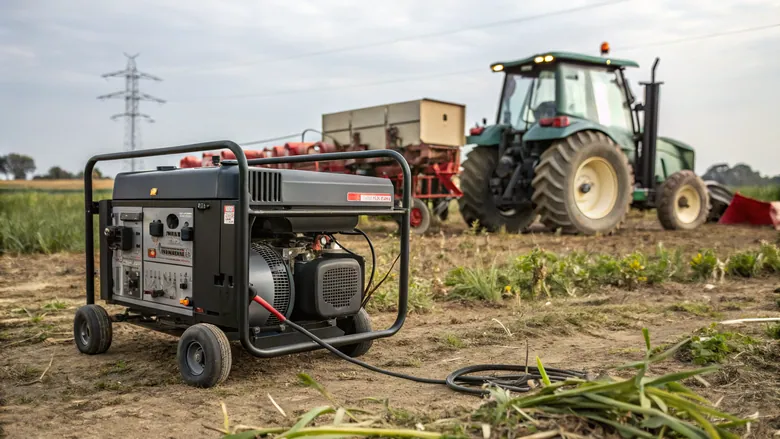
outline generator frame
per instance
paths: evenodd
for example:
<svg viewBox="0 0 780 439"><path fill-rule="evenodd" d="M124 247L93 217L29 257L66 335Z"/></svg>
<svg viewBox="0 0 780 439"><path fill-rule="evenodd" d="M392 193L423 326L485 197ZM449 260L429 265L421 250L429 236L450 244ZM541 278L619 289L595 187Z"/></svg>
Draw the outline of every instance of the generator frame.
<svg viewBox="0 0 780 439"><path fill-rule="evenodd" d="M93 202L92 183L92 172L97 162L190 153L219 149L229 149L235 156L238 169L239 196L236 205L234 244L235 248L235 276L234 287L237 294L237 332L227 332L233 338L237 338L245 350L256 357L268 358L314 350L322 347L310 340L266 348L260 348L253 343L248 314L251 301L249 285L250 230L257 217L285 217L299 216L332 217L348 215L387 216L400 217L400 252L398 312L394 322L388 329L323 338L325 342L333 346L343 346L391 336L398 332L405 322L408 306L409 255L411 190L412 181L410 167L402 155L393 150L385 149L362 151L342 152L254 159L247 159L243 149L235 142L225 140L170 147L96 155L90 158L86 165L84 174L86 271L86 302L88 306L95 303L95 275L94 215L99 215L99 203ZM375 158L389 158L397 161L403 173L401 207L396 199L392 208L364 209L320 209L280 210L254 208L249 200L249 166ZM164 329L131 320L126 321L160 332L169 332ZM285 333L271 337L284 337Z"/></svg>

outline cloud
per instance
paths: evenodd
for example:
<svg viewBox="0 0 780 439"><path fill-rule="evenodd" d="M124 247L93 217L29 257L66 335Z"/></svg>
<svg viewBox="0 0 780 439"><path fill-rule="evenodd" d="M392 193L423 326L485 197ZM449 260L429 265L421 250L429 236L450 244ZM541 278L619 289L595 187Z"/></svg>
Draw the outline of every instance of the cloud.
<svg viewBox="0 0 780 439"><path fill-rule="evenodd" d="M123 52L142 54L137 58L139 69L163 77L163 82L142 81L142 91L169 100L164 106L143 102L140 110L157 119L157 124L142 124L141 132L144 148L226 138L245 141L284 135L319 126L321 113L422 97L428 97L466 104L468 125L484 117L494 120L501 76L488 71L490 62L556 49L596 53L602 40L611 42L614 56L636 59L643 66L629 74L633 85L648 78L654 56L661 56L659 72L663 80L661 132L697 146L700 172L710 163L746 161L766 173L780 173L780 149L780 132L772 114L780 92L775 79L780 71L780 60L770 55L780 47L780 29L708 39L682 44L662 44L678 39L767 24L780 12L776 0L670 1L630 0L581 12L487 26L483 24L592 4L601 0L579 0L562 5L539 2L443 0L352 1L322 0L237 2L158 0L39 2L8 0L0 4L0 101L13 103L0 107L0 153L23 150L35 156L40 171L55 165L78 171L92 154L123 149L124 124L108 118L124 109L122 100L98 101L95 96L124 88L122 79L103 80L100 74L124 68ZM122 169L119 162L100 166L113 173ZM172 159L147 159L147 165L176 161Z"/></svg>

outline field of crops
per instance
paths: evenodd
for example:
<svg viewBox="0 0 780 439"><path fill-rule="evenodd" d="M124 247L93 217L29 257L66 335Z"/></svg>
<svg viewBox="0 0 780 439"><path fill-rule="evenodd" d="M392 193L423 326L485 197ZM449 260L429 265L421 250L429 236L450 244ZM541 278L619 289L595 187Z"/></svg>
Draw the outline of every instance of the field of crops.
<svg viewBox="0 0 780 439"><path fill-rule="evenodd" d="M174 437L260 437L264 432L288 436L364 436L440 438L442 434L472 437L617 437L621 434L638 437L728 437L732 434L771 438L780 428L780 325L762 323L718 324L726 320L780 315L780 255L777 232L770 229L711 225L689 232L663 232L652 214L633 213L625 229L612 236L592 238L539 233L520 235L488 234L466 228L454 209L447 222L427 236L412 238L410 315L403 329L394 337L376 341L364 360L378 366L418 376L442 378L457 368L476 363L542 364L546 367L588 371L588 378L559 385L538 381L530 394L495 391L488 400L373 373L339 361L324 351L271 359L255 359L234 346L232 374L222 386L204 391L181 384L175 361L177 339L124 324L114 324L114 343L104 356L79 355L72 341L72 315L83 300L83 201L78 194L0 193L0 290L0 430L13 437ZM374 221L361 224L377 246L377 276L389 270L398 252L394 223ZM368 307L375 329L389 326L395 317L397 278L393 269L387 281L374 295ZM364 240L346 236L339 241L353 251L369 255Z"/></svg>
<svg viewBox="0 0 780 439"><path fill-rule="evenodd" d="M55 180L50 180L40 179L38 180L0 180L0 193L15 191L28 191L32 190L36 191L55 192L63 191L68 192L83 191L83 180L79 179ZM109 179L95 179L93 182L93 189L98 190L110 190L113 186L113 180Z"/></svg>

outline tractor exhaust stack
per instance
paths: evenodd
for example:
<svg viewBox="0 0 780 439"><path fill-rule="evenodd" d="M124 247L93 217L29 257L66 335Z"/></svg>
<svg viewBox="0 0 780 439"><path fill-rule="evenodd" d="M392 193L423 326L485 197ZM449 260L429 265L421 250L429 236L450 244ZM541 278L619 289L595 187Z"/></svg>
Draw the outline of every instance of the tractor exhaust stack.
<svg viewBox="0 0 780 439"><path fill-rule="evenodd" d="M638 178L643 187L649 189L652 193L656 187L655 175L656 155L656 148L658 129L658 119L660 92L660 86L663 82L656 82L655 77L656 69L660 59L656 58L652 68L651 77L651 82L647 83L641 83L645 89L645 96L643 108L644 112L644 120L643 135L641 145L641 151L637 151L637 160Z"/></svg>

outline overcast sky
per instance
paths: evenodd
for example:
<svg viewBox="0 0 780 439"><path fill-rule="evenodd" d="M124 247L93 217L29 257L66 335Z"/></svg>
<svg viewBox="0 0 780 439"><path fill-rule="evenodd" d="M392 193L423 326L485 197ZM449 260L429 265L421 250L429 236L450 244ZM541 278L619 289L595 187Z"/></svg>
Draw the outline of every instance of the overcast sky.
<svg viewBox="0 0 780 439"><path fill-rule="evenodd" d="M659 74L662 80L660 133L692 144L698 150L697 172L702 173L713 163L747 163L765 174L780 174L780 126L777 113L780 97L780 27L695 40L690 38L780 23L780 0L626 0L574 13L552 15L524 21L513 20L587 5L604 4L605 0L558 2L495 0L254 0L110 0L0 0L0 153L21 152L34 156L40 174L56 164L76 173L93 154L123 150L124 124L108 118L125 110L123 100L97 100L96 96L123 89L123 79L102 79L101 74L125 68L123 52L138 53L138 69L164 78L163 82L143 81L140 90L168 101L164 105L142 102L141 111L154 117L156 124L142 124L141 137L145 148L223 139L241 142L281 136L320 126L322 113L426 97L466 104L468 126L484 117L494 121L501 77L489 71L490 62L515 59L545 50L570 50L597 54L601 41L611 42L613 56L634 59L641 65L629 74L636 94L642 94L637 82L647 79L654 56L660 56ZM110 174L123 170L121 161L98 166ZM146 160L145 165L178 163L178 157Z"/></svg>

